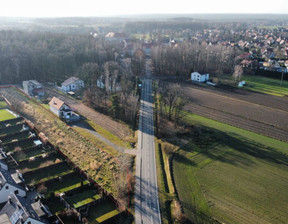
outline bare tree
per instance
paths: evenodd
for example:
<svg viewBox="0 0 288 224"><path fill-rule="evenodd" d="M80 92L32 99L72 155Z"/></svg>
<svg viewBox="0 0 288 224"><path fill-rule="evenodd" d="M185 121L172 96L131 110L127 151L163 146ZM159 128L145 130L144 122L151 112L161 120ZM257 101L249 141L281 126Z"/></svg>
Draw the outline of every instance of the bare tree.
<svg viewBox="0 0 288 224"><path fill-rule="evenodd" d="M234 67L234 71L233 76L235 81L236 83L236 81L241 79L243 73L243 69L241 65L235 65Z"/></svg>

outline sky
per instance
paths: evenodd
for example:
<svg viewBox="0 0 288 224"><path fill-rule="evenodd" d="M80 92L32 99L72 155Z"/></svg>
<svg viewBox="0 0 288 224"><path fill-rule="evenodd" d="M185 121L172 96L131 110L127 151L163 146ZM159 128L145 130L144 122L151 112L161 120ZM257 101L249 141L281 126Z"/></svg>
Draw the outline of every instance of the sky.
<svg viewBox="0 0 288 224"><path fill-rule="evenodd" d="M83 17L94 16L92 17L103 16L132 15L139 14L167 14L173 13L177 14L210 13L263 13L284 14L288 14L288 0L205 0L179 0L175 1L159 0L146 0L142 1L130 0L0 0L0 16L23 17L72 17L77 16Z"/></svg>

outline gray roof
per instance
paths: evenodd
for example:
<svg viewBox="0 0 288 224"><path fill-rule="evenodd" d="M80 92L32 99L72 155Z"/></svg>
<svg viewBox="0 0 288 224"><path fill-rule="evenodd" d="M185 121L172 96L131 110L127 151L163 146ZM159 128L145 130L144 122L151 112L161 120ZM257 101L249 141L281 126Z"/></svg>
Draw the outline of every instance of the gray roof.
<svg viewBox="0 0 288 224"><path fill-rule="evenodd" d="M26 191L25 188L17 184L16 183L9 171L7 171L1 168L0 171L0 181L2 182L2 186L7 183L9 183L9 184L14 186L21 190Z"/></svg>
<svg viewBox="0 0 288 224"><path fill-rule="evenodd" d="M79 78L72 76L74 77L71 77L66 80L62 83L61 84L62 86L66 86L71 84L79 80Z"/></svg>
<svg viewBox="0 0 288 224"><path fill-rule="evenodd" d="M6 214L9 218L11 222L17 224L21 224L21 218L24 222L29 218L31 218L39 221L43 223L48 223L46 219L42 217L40 217L31 205L32 203L31 201L25 198L23 198L14 194L13 193L10 197L10 202L9 200L0 212L0 215ZM42 204L39 201L40 205Z"/></svg>

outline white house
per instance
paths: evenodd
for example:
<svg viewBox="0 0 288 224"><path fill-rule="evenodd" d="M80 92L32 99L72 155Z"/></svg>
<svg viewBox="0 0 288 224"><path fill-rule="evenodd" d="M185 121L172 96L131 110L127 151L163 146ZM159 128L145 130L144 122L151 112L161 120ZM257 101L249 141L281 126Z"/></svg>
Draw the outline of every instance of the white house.
<svg viewBox="0 0 288 224"><path fill-rule="evenodd" d="M28 94L29 95L34 96L32 95L37 96L44 96L44 91L43 87L38 81L34 80L30 80L26 81L23 81L23 86L24 92Z"/></svg>
<svg viewBox="0 0 288 224"><path fill-rule="evenodd" d="M51 112L52 112L59 117L64 118L72 116L72 111L70 107L61 100L55 97L53 97L51 101L49 103L50 108Z"/></svg>
<svg viewBox="0 0 288 224"><path fill-rule="evenodd" d="M48 224L48 218L51 214L47 207L43 205L40 201L32 202L31 200L24 198L18 196L14 194L10 194L7 202L0 212L0 217L5 217L5 219L9 224L9 220L12 224Z"/></svg>
<svg viewBox="0 0 288 224"><path fill-rule="evenodd" d="M80 89L84 87L84 81L79 79L80 78L74 77L70 77L70 78L66 80L62 83L61 82L61 87L62 91L66 92L79 90Z"/></svg>
<svg viewBox="0 0 288 224"><path fill-rule="evenodd" d="M3 169L1 169L0 172L0 203L3 203L7 201L9 196L9 195L13 193L22 197L24 197L26 196L26 192L25 188L16 183L15 178L15 177L19 179L17 180L20 180L19 173L13 175L13 176L7 171Z"/></svg>
<svg viewBox="0 0 288 224"><path fill-rule="evenodd" d="M209 80L209 75L208 73L206 74L201 75L201 74L197 72L193 72L192 74L191 72L191 80L193 81L200 82L204 82L208 80Z"/></svg>

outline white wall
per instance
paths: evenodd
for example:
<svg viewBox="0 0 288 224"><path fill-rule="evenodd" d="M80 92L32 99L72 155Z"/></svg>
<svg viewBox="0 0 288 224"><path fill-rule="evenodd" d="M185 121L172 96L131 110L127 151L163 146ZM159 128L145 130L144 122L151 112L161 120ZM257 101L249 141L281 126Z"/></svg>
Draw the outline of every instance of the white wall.
<svg viewBox="0 0 288 224"><path fill-rule="evenodd" d="M16 194L22 197L25 197L26 195L26 191L25 191L14 186L7 183L1 188L0 193L0 203L4 203L4 202L8 201L8 196L13 193L14 193L17 189L19 193L18 194ZM8 189L6 189L6 186L8 186Z"/></svg>
<svg viewBox="0 0 288 224"><path fill-rule="evenodd" d="M43 222L33 219L29 217L25 222L24 224L28 224L29 221L31 224L43 224ZM44 222L44 224L45 224L45 223Z"/></svg>
<svg viewBox="0 0 288 224"><path fill-rule="evenodd" d="M54 113L55 115L59 116L59 111L57 109L50 105L50 111Z"/></svg>

